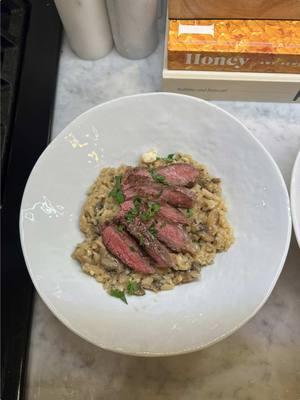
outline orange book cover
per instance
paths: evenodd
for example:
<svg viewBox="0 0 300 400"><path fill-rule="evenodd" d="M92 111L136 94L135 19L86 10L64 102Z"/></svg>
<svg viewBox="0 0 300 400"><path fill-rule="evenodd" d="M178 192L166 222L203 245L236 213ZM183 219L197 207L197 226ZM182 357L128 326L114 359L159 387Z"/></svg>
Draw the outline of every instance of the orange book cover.
<svg viewBox="0 0 300 400"><path fill-rule="evenodd" d="M254 72L300 73L300 21L258 20L169 20L168 41L168 69L179 70L235 71Z"/></svg>

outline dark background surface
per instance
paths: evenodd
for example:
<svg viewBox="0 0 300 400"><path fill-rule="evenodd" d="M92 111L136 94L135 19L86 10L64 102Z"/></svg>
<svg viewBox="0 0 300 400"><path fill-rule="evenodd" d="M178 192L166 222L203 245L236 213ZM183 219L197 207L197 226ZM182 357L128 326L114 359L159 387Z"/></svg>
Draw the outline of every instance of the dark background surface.
<svg viewBox="0 0 300 400"><path fill-rule="evenodd" d="M24 398L24 383L28 340L30 328L34 290L24 262L19 235L19 212L23 191L29 175L37 159L48 143L50 134L61 40L61 24L52 0L10 1L3 0L1 4L1 40L2 44L1 55L1 69L2 75L1 86L2 102L1 135L3 148L2 157L2 178L1 243L2 247L1 260L1 355L1 400L12 400Z"/></svg>

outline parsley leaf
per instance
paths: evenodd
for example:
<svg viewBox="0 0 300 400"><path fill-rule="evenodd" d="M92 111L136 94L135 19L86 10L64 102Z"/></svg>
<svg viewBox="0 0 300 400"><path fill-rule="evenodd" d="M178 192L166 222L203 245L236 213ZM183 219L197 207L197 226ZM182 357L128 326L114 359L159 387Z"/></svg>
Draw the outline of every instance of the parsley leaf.
<svg viewBox="0 0 300 400"><path fill-rule="evenodd" d="M140 287L138 283L133 281L129 281L127 285L127 293L130 295L134 295L139 291Z"/></svg>
<svg viewBox="0 0 300 400"><path fill-rule="evenodd" d="M160 209L160 204L158 203L152 202L148 202L148 209L145 211L141 213L141 218L144 222L148 221L156 215Z"/></svg>
<svg viewBox="0 0 300 400"><path fill-rule="evenodd" d="M138 209L140 208L142 201L143 200L139 197L135 197L133 201L135 207Z"/></svg>
<svg viewBox="0 0 300 400"><path fill-rule="evenodd" d="M186 211L187 213L187 217L190 218L191 218L193 213L192 208L188 208Z"/></svg>
<svg viewBox="0 0 300 400"><path fill-rule="evenodd" d="M123 232L125 228L122 224L118 224L117 226L117 230L120 232Z"/></svg>
<svg viewBox="0 0 300 400"><path fill-rule="evenodd" d="M136 216L138 215L140 208L142 200L141 198L137 197L133 200L134 206L125 214L125 218L127 222L133 222Z"/></svg>
<svg viewBox="0 0 300 400"><path fill-rule="evenodd" d="M132 208L125 214L125 218L127 222L133 222L138 213L138 210L136 208Z"/></svg>
<svg viewBox="0 0 300 400"><path fill-rule="evenodd" d="M148 203L148 207L151 213L153 213L153 217L160 209L160 204L158 203L153 202L149 201Z"/></svg>
<svg viewBox="0 0 300 400"><path fill-rule="evenodd" d="M158 232L154 223L149 227L149 231L154 237L156 236Z"/></svg>
<svg viewBox="0 0 300 400"><path fill-rule="evenodd" d="M121 300L125 303L128 304L124 292L117 289L114 289L114 288L108 293L112 296L117 298Z"/></svg>
<svg viewBox="0 0 300 400"><path fill-rule="evenodd" d="M157 157L156 160L163 160L167 162L168 162L168 163L173 161L176 155L175 153L171 153L173 154L168 154L167 157Z"/></svg>
<svg viewBox="0 0 300 400"><path fill-rule="evenodd" d="M123 203L125 200L124 193L123 195L121 184L122 176L115 176L115 184L112 190L109 194L109 196L113 197L115 201L119 204Z"/></svg>
<svg viewBox="0 0 300 400"><path fill-rule="evenodd" d="M173 152L172 154L168 154L168 156L164 159L169 162L173 161L175 155Z"/></svg>
<svg viewBox="0 0 300 400"><path fill-rule="evenodd" d="M149 171L154 181L160 183L167 184L164 176L157 174L157 171L153 168L152 167Z"/></svg>

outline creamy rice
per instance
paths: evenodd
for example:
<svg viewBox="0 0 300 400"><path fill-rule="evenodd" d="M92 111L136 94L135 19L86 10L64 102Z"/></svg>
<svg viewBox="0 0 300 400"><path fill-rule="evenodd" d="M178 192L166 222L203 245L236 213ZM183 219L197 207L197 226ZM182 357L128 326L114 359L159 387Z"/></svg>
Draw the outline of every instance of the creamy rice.
<svg viewBox="0 0 300 400"><path fill-rule="evenodd" d="M176 267L156 270L153 275L145 275L136 272L124 265L107 251L99 234L99 226L115 217L120 207L109 194L114 187L115 176L124 174L127 167L122 165L118 168L103 168L99 176L87 193L87 198L83 206L80 218L80 228L86 238L82 243L78 244L73 253L73 258L79 261L83 271L94 277L97 281L102 283L105 289L109 292L114 289L130 294L141 295L145 294L145 290L159 291L173 289L176 285L193 281L198 279L202 267L213 263L217 253L228 250L234 241L233 231L227 219L227 210L225 202L222 196L220 179L210 176L204 165L199 164L186 154L176 153L172 162L189 163L196 167L200 173L200 177L192 189L196 196L192 211L182 210L184 214L188 216L189 224L185 227L196 247L196 254L174 253ZM139 166L145 166L155 168L170 164L166 159L158 159L154 161L151 157L142 157ZM129 290L134 282L134 293Z"/></svg>

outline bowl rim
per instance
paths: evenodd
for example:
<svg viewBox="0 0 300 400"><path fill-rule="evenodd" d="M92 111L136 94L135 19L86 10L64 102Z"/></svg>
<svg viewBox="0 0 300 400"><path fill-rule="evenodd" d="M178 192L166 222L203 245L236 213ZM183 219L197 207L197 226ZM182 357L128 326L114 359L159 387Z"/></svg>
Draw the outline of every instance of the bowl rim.
<svg viewBox="0 0 300 400"><path fill-rule="evenodd" d="M22 249L27 269L36 290L43 302L58 319L69 329L75 334L90 343L104 350L108 350L119 354L143 357L158 357L173 356L192 353L209 347L228 337L238 330L256 315L266 302L273 290L282 271L287 256L291 241L292 225L290 201L287 188L281 172L278 166L273 158L263 145L241 121L229 112L214 104L203 99L183 94L167 92L149 92L131 95L121 96L94 106L80 114L68 123L50 143L38 158L29 176L25 186L20 207L19 220L19 231ZM72 327L68 320L60 313L47 297L47 295L41 293L39 286L37 285L30 267L30 263L27 257L24 240L22 233L22 224L21 213L26 192L28 188L31 176L35 168L38 168L40 161L48 147L52 146L60 137L65 129L70 125L78 121L83 117L96 110L111 104L131 98L150 97L148 96L180 97L210 106L223 113L236 122L242 127L241 131L247 132L250 136L263 151L266 156L270 161L277 173L285 196L287 212L287 234L283 252L279 262L276 274L269 288L264 297L251 314L224 334L205 344L183 349L178 351L164 352L153 352L141 351L133 352L118 348L111 348L85 336Z"/></svg>
<svg viewBox="0 0 300 400"><path fill-rule="evenodd" d="M292 217L293 227L298 244L298 245L300 249L300 215L297 214L296 197L296 170L299 169L299 178L300 176L300 150L299 150L294 163L292 171L290 187L290 193L291 213Z"/></svg>

